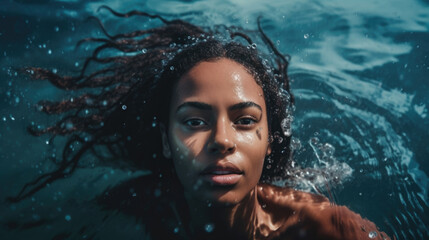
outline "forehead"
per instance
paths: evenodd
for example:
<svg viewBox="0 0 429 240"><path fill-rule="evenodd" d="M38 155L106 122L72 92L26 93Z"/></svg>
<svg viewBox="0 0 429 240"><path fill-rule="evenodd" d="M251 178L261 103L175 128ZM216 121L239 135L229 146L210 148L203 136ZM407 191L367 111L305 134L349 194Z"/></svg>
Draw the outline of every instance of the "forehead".
<svg viewBox="0 0 429 240"><path fill-rule="evenodd" d="M244 101L252 101L265 107L265 101L262 88L257 83L253 77L244 66L230 59L223 58L215 61L205 61L199 63L179 79L173 93L172 105L178 105L182 102L187 101L200 101L212 104L222 102L232 104Z"/></svg>

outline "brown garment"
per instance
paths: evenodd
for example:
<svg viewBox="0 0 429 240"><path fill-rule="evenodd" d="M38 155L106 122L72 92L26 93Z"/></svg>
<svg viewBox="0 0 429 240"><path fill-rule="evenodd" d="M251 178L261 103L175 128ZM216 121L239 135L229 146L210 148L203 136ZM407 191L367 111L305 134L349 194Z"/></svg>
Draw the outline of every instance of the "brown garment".
<svg viewBox="0 0 429 240"><path fill-rule="evenodd" d="M107 209L113 209L134 216L143 223L153 240L162 239L220 239L225 240L230 239L239 240L243 239L264 240L337 240L374 239L378 240L390 239L385 233L378 230L375 224L355 213L346 207L333 204L326 198L322 196L266 184L258 184L244 203L240 203L233 213L229 222L231 227L230 231L215 232L211 234L204 231L197 233L189 230L189 209L181 193L180 188L164 187L160 186L158 178L148 175L124 183L110 190L99 198L99 203ZM136 191L135 197L130 197L130 188Z"/></svg>
<svg viewBox="0 0 429 240"><path fill-rule="evenodd" d="M385 233L378 230L375 224L353 212L346 207L333 204L325 197L295 190L288 188L282 188L270 185L260 184L255 189L256 195L253 194L254 201L248 201L251 203L239 207L234 214L232 221L236 223L235 227L242 228L244 227L249 234L248 239L280 239L284 240L293 239L327 239L331 240L340 239L375 239L379 240L386 239L390 239ZM245 225L238 226L241 222Z"/></svg>

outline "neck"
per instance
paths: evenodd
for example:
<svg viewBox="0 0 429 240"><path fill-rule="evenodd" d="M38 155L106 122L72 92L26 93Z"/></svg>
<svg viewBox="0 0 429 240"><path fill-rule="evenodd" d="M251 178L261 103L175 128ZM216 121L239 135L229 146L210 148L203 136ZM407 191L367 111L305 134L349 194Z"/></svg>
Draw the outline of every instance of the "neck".
<svg viewBox="0 0 429 240"><path fill-rule="evenodd" d="M250 226L254 216L253 212L256 200L255 195L255 190L252 190L241 202L232 205L220 204L215 204L208 202L203 202L187 197L186 199L189 207L190 215L190 227L192 235L193 235L201 239L206 239L222 237L225 240L225 236L229 236L233 239L247 239L249 235L252 235L252 229L248 227Z"/></svg>

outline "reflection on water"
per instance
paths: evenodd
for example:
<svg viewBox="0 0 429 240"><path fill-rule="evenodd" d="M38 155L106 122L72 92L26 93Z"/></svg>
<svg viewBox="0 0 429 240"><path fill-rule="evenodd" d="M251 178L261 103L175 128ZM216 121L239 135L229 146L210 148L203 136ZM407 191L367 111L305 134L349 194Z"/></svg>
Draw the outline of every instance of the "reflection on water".
<svg viewBox="0 0 429 240"><path fill-rule="evenodd" d="M0 192L2 199L15 193L25 183L42 173L53 169L52 163L42 160L60 155L59 142L55 145L48 144L48 137L34 138L28 136L24 128L31 123L47 126L52 120L37 112L33 106L40 99L62 99L65 95L43 82L28 82L16 73L16 66L43 66L59 72L74 74L92 46L85 46L75 49L75 43L82 37L103 35L94 22L84 22L85 18L94 14L100 17L111 33L151 26L160 22L138 18L134 21L120 21L103 11L96 12L102 3L120 11L127 11L132 8L165 14L170 17L179 17L208 26L215 24L235 25L256 29L256 17L261 15L264 28L280 49L292 56L290 73L296 106L292 130L294 135L295 167L320 170L323 174L310 173L295 177L294 187L330 195L331 200L347 206L373 221L389 235L396 235L398 239L423 239L429 235L428 203L429 167L426 159L429 155L428 79L429 31L429 6L423 1L289 1L276 1L262 4L257 1L138 1L121 2L112 0L103 2L67 1L19 1L2 3L0 27L1 81L0 139L1 145L0 178L2 182ZM113 216L100 211L88 201L108 187L116 184L121 180L140 174L94 166L93 168L79 170L74 176L53 184L31 198L17 204L0 206L2 227L0 233L8 239L24 239L37 236L41 239L75 237L86 234L87 229L81 229L82 225L98 226L102 229L120 232L130 239L141 237L141 226L136 226L120 213ZM105 232L104 239L114 237Z"/></svg>

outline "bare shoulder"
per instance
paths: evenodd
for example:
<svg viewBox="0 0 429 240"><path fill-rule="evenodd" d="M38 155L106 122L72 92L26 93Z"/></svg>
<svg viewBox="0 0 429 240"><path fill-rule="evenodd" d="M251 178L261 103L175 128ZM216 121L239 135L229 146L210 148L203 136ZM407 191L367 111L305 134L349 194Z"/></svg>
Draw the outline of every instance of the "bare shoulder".
<svg viewBox="0 0 429 240"><path fill-rule="evenodd" d="M326 197L310 193L295 190L288 188L283 188L271 185L262 184L258 185L257 194L259 204L264 208L265 219L270 219L268 223L279 227L272 233L279 239L377 239L381 240L386 239L391 239L383 232L379 231L375 224L344 206L339 206L330 202Z"/></svg>

